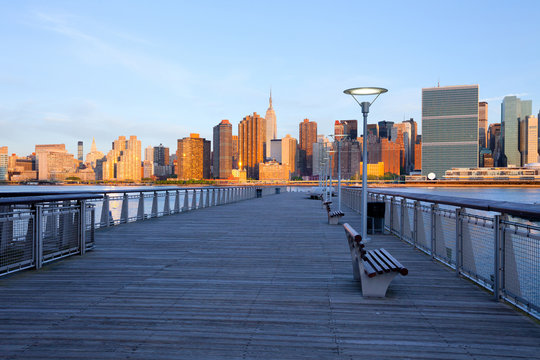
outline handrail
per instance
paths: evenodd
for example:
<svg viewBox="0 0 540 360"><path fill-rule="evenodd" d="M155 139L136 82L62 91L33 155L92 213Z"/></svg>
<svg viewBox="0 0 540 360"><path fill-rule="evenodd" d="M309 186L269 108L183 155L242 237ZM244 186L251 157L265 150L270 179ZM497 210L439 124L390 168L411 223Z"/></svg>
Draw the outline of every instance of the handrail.
<svg viewBox="0 0 540 360"><path fill-rule="evenodd" d="M262 185L246 184L241 185L206 186L189 187L171 186L165 186L157 187L153 186L143 187L135 187L128 189L114 189L92 190L71 190L63 191L59 190L45 191L2 192L0 187L0 198L7 197L34 196L50 195L73 194L101 194L124 193L134 193L160 191L190 190L211 189L219 189L235 187L284 187L280 185L260 184Z"/></svg>
<svg viewBox="0 0 540 360"><path fill-rule="evenodd" d="M369 189L368 193L383 195L404 197L409 199L438 204L448 205L457 207L461 207L492 212L496 212L524 218L535 221L540 221L540 205L502 201L466 198L453 196L436 195L398 192L387 190L377 190ZM362 189L358 187L350 187L350 189Z"/></svg>
<svg viewBox="0 0 540 360"><path fill-rule="evenodd" d="M0 205L9 205L28 204L32 204L58 201L79 200L98 199L102 199L104 195L93 194L85 192L84 193L64 194L45 195L27 196L0 197Z"/></svg>

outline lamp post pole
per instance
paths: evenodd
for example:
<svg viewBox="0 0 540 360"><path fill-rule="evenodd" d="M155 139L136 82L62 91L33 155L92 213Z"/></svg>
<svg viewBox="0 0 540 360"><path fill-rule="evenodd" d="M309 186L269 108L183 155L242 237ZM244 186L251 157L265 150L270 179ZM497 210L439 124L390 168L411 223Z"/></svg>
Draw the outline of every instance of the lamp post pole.
<svg viewBox="0 0 540 360"><path fill-rule="evenodd" d="M361 102L363 117L363 138L362 173L362 199L361 197L362 205L362 238L367 240L367 120L369 111L370 103L368 102Z"/></svg>
<svg viewBox="0 0 540 360"><path fill-rule="evenodd" d="M370 105L377 99L379 95L388 91L388 89L376 87L358 87L344 90L344 93L352 96L354 100L358 103L362 109L363 117L363 149L362 156L363 154L362 163L363 163L362 170L362 190L361 201L362 233L361 235L363 239L367 239L367 159L367 121ZM370 102L364 102L360 103L356 98L356 96L364 96L367 95L376 95L374 100Z"/></svg>
<svg viewBox="0 0 540 360"><path fill-rule="evenodd" d="M338 146L338 210L341 211L341 160L340 145L341 141L338 141L337 148Z"/></svg>

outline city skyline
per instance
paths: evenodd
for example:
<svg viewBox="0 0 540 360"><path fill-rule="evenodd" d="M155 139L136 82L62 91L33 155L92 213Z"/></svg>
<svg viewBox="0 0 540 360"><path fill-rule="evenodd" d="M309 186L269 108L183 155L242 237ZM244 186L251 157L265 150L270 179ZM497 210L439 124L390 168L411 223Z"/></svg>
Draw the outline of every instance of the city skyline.
<svg viewBox="0 0 540 360"><path fill-rule="evenodd" d="M334 119L361 119L361 113L349 97L342 95L342 89L362 85L384 86L391 91L380 98L370 113L370 124L385 120L397 122L413 117L421 125L421 89L438 85L479 84L479 100L490 102L488 124L500 122L500 103L505 96L514 95L533 102L533 114L538 113L538 50L534 48L534 33L522 30L522 19L505 16L524 6L533 15L540 7L536 2L524 2L494 6L489 2L440 4L417 2L410 4L356 4L352 2L296 4L277 3L270 8L260 4L233 3L204 5L165 3L159 8L136 2L118 2L107 4L22 1L0 5L0 38L8 55L0 59L0 111L1 143L9 147L9 153L29 154L34 144L65 143L69 153L77 154L77 141L83 140L86 151L94 136L99 150L106 151L119 134L137 135L143 141L142 148L162 143L170 147L194 131L211 140L213 125L228 118L234 126L253 111L263 115L268 106L268 93L271 87L279 139L288 134L295 136L298 122L305 118L319 123L319 134L331 135ZM262 19L280 21L280 26L264 28L254 26ZM512 54L527 49L527 56L517 57ZM359 16L368 13L359 30Z"/></svg>

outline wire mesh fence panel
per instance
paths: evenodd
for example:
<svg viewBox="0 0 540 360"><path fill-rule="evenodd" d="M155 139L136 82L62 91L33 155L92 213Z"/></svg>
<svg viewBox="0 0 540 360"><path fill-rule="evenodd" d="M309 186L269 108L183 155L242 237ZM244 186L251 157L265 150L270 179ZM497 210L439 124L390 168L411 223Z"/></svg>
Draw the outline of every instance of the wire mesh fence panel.
<svg viewBox="0 0 540 360"><path fill-rule="evenodd" d="M109 221L113 224L120 224L121 217L121 213L123 200L123 196L116 195L109 197Z"/></svg>
<svg viewBox="0 0 540 360"><path fill-rule="evenodd" d="M402 235L404 240L410 243L414 243L414 203L405 202L403 212L404 217L403 222L403 233Z"/></svg>
<svg viewBox="0 0 540 360"><path fill-rule="evenodd" d="M391 231L396 234L400 236L401 236L400 231L400 225L401 217L400 204L398 201L394 200L391 205L392 209L392 218Z"/></svg>
<svg viewBox="0 0 540 360"><path fill-rule="evenodd" d="M42 219L44 226L42 226L43 252L43 262L50 261L58 257L79 252L79 220L80 210L75 206L49 206L43 208Z"/></svg>
<svg viewBox="0 0 540 360"><path fill-rule="evenodd" d="M417 221L417 239L416 246L423 250L427 251L428 253L431 252L431 236L432 222L431 218L432 216L431 211L431 207L423 205L418 206Z"/></svg>
<svg viewBox="0 0 540 360"><path fill-rule="evenodd" d="M35 211L28 209L16 209L10 206L3 206L0 210L0 274L3 274L28 268L34 266L35 261L34 234Z"/></svg>
<svg viewBox="0 0 540 360"><path fill-rule="evenodd" d="M462 265L462 271L474 279L478 280L489 289L493 289L494 269L494 251L495 233L493 219L464 213L461 217Z"/></svg>
<svg viewBox="0 0 540 360"><path fill-rule="evenodd" d="M435 227L436 231L435 242L435 249L434 254L442 261L451 266L455 266L456 262L456 256L455 252L456 246L456 227L455 212L443 209L436 209L435 214Z"/></svg>
<svg viewBox="0 0 540 360"><path fill-rule="evenodd" d="M386 229L391 230L391 225L392 227L391 220L391 212L390 214L391 208L391 201L390 199L385 197L384 199L385 205L385 220L384 218L385 224L385 228L388 228Z"/></svg>
<svg viewBox="0 0 540 360"><path fill-rule="evenodd" d="M85 225L86 223L85 236L85 240L86 248L89 249L93 248L95 244L95 210L93 206L87 206L85 213L86 218Z"/></svg>
<svg viewBox="0 0 540 360"><path fill-rule="evenodd" d="M525 227L518 224L508 222L504 224L504 259L503 264L504 270L503 289L503 293L519 303L523 304L526 308L531 309L538 314L540 310L540 237L536 234L531 233L530 227Z"/></svg>

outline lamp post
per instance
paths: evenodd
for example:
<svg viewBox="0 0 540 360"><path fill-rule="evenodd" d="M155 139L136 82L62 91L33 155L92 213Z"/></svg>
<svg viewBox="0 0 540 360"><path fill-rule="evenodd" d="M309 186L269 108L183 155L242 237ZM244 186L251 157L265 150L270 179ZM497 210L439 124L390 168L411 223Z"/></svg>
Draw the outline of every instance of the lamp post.
<svg viewBox="0 0 540 360"><path fill-rule="evenodd" d="M352 88L344 90L344 93L352 96L355 101L359 104L362 109L363 117L363 133L364 141L363 139L362 172L362 196L361 200L362 206L362 210L361 214L362 220L362 238L367 240L367 121L370 105L383 93L387 92L388 90L384 88L374 87L360 87L356 88ZM355 96L364 96L367 95L376 95L372 102L363 102L361 104Z"/></svg>
<svg viewBox="0 0 540 360"><path fill-rule="evenodd" d="M340 148L341 140L340 138L337 142L338 162L337 167L338 165L338 210L341 211L341 159ZM335 141L337 137L343 137L346 135L342 134L337 134L333 135L331 134L328 136L333 137Z"/></svg>

